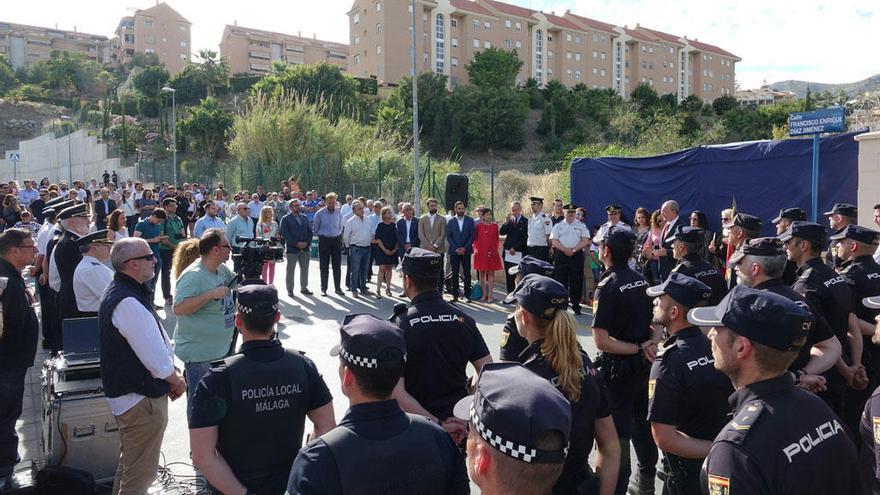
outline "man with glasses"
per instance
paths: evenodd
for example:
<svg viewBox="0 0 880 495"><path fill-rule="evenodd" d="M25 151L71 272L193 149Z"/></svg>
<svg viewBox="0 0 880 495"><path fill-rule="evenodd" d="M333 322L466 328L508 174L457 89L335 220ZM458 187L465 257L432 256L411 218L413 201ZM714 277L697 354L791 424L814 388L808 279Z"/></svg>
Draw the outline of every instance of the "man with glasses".
<svg viewBox="0 0 880 495"><path fill-rule="evenodd" d="M25 378L28 368L34 364L39 328L36 314L33 309L34 299L21 275L22 270L34 261L36 250L35 244L28 230L12 228L0 233L0 280L5 281L5 288L0 296L2 307L2 325L0 329L0 493L10 479L16 464L20 459L18 452L18 439L15 426L22 411Z"/></svg>
<svg viewBox="0 0 880 495"><path fill-rule="evenodd" d="M235 310L231 290L234 286L235 274L224 264L230 257L231 245L222 229L208 229L199 240L199 250L200 258L188 266L181 274L177 281L177 292L174 297L173 311L177 319L174 335L175 353L185 364L185 376L192 385L187 396L187 418L192 414L192 395L203 375L207 372L211 363L230 354L234 331Z"/></svg>
<svg viewBox="0 0 880 495"><path fill-rule="evenodd" d="M229 240L232 247L232 254L239 254L241 249L247 242L237 242L236 239L240 237L244 239L254 239L255 222L250 218L250 207L245 202L240 202L237 206L237 215L226 224L226 236ZM236 273L240 272L242 265L239 257L233 257L233 266Z"/></svg>
<svg viewBox="0 0 880 495"><path fill-rule="evenodd" d="M44 223L45 216L43 212L46 203L49 199L49 192L45 189L40 189L38 194L38 198L34 200L30 203L29 208L33 214L35 221L40 224Z"/></svg>
<svg viewBox="0 0 880 495"><path fill-rule="evenodd" d="M112 492L116 494L144 494L155 479L163 436L168 420L168 396L174 401L188 389L186 382L174 365L171 343L153 307L152 294L146 283L154 277L155 255L145 240L137 238L124 238L114 244L110 256L116 274L105 292L98 312L99 320L102 382L110 410L118 423L121 452Z"/></svg>

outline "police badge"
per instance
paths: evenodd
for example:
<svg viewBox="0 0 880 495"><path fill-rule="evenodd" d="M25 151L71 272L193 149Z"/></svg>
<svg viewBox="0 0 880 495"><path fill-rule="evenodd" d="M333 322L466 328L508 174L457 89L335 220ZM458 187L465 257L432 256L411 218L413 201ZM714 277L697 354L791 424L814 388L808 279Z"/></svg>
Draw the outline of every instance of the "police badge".
<svg viewBox="0 0 880 495"><path fill-rule="evenodd" d="M730 478L709 474L708 479L709 495L730 495Z"/></svg>

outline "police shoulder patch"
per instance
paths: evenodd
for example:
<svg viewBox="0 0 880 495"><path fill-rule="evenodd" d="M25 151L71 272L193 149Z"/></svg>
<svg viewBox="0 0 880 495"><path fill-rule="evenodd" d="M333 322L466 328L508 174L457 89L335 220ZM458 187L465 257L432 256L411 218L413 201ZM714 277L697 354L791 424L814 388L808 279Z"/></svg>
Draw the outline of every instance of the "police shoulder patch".
<svg viewBox="0 0 880 495"><path fill-rule="evenodd" d="M507 330L503 330L501 331L500 340L500 347L502 348L506 348L510 334L511 333Z"/></svg>
<svg viewBox="0 0 880 495"><path fill-rule="evenodd" d="M730 495L730 478L711 474L708 475L708 481L709 495Z"/></svg>
<svg viewBox="0 0 880 495"><path fill-rule="evenodd" d="M873 431L874 445L880 445L880 417L872 416Z"/></svg>
<svg viewBox="0 0 880 495"><path fill-rule="evenodd" d="M649 400L653 398L655 392L656 384L656 379L652 379L648 381L648 398Z"/></svg>

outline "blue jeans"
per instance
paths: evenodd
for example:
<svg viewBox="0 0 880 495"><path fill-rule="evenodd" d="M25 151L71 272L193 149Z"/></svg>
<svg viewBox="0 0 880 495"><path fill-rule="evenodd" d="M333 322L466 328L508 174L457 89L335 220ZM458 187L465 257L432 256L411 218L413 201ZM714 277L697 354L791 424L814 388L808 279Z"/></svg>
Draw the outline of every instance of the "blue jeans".
<svg viewBox="0 0 880 495"><path fill-rule="evenodd" d="M27 368L0 372L0 477L11 474L15 465L19 460L18 447L19 438L16 432L16 423L22 412L24 385Z"/></svg>
<svg viewBox="0 0 880 495"><path fill-rule="evenodd" d="M368 263L370 252L370 248L355 245L351 245L349 249L351 260L351 289L356 290L367 291L367 283Z"/></svg>
<svg viewBox="0 0 880 495"><path fill-rule="evenodd" d="M188 423L191 418L193 403L193 398L200 381L207 373L210 367L211 361L207 361L203 362L190 362L184 364L184 371L187 384L187 417Z"/></svg>

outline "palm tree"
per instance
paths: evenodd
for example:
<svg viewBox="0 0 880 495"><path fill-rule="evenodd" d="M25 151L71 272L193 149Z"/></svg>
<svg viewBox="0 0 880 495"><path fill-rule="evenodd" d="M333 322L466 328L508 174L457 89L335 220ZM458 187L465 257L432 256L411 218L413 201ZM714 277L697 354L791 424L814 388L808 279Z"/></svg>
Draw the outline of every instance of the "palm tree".
<svg viewBox="0 0 880 495"><path fill-rule="evenodd" d="M214 94L214 87L226 87L228 84L228 74L229 70L227 60L219 56L217 52L207 49L201 49L198 53L198 57L200 61L197 65L200 78L207 88L207 96L211 98Z"/></svg>

